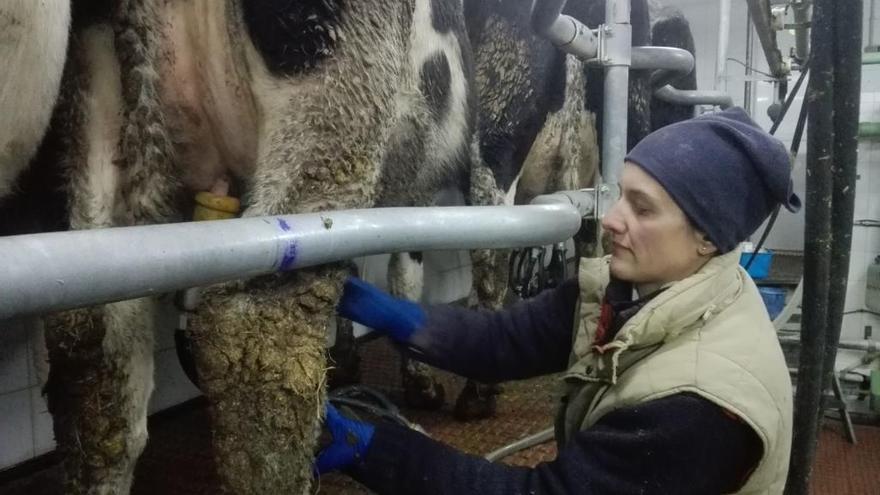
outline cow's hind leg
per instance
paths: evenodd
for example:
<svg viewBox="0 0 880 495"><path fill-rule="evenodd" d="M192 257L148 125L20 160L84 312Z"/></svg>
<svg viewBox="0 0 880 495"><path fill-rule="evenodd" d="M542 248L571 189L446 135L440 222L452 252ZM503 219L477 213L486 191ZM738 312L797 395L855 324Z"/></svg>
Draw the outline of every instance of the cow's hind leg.
<svg viewBox="0 0 880 495"><path fill-rule="evenodd" d="M405 400L408 405L422 409L436 409L442 407L445 399L445 392L443 386L438 382L433 370L430 366L410 358L401 352L401 374ZM424 269L421 253L396 253L391 256L388 272L388 283L390 291L394 296L418 302L422 299L424 280Z"/></svg>
<svg viewBox="0 0 880 495"><path fill-rule="evenodd" d="M311 482L311 456L323 411L326 364L325 350L326 332L344 277L344 271L333 266L319 270L299 271L292 274L258 278L240 286L235 284L207 289L203 294L203 303L194 322L197 361L200 380L212 407L214 448L225 490L232 493L305 493Z"/></svg>
<svg viewBox="0 0 880 495"><path fill-rule="evenodd" d="M129 493L136 462L147 441L146 417L148 400L153 388L153 351L152 300L140 299L94 308L71 311L47 319L46 338L51 367L45 390L54 422L55 437L64 459L65 493L114 494Z"/></svg>
<svg viewBox="0 0 880 495"><path fill-rule="evenodd" d="M246 202L246 215L271 215L372 207L380 166L390 130L394 126L396 94L404 77L405 51L410 19L404 2L387 2L377 5L354 2L321 2L334 14L316 13L320 26L311 32L327 34L317 62L300 65L295 50L248 51L250 73L255 80L255 98L262 111L257 166ZM311 486L313 454L324 408L326 367L326 330L333 315L347 270L341 265L258 278L239 286L229 285L207 289L193 326L200 380L212 407L214 450L226 491L253 494L306 494ZM280 22L275 38L260 39L265 30L251 29L258 46L284 41L277 36L301 36L286 25L288 19L274 15L266 21ZM269 11L246 9L246 22ZM294 262L298 246L291 244L285 261ZM277 222L278 228L297 232L297 224ZM278 2L279 8L299 9L299 2ZM333 214L326 214L326 229L333 229ZM315 47L307 43L308 54Z"/></svg>
<svg viewBox="0 0 880 495"><path fill-rule="evenodd" d="M501 308L506 298L508 282L507 262L509 250L495 250L481 249L471 251L473 280L469 301L470 306L496 310ZM464 420L485 418L494 415L496 408L496 397L500 392L500 387L496 384L484 384L469 380L457 399L453 413L457 419ZM478 159L478 154L475 150L472 154L473 163L471 173L470 203L476 206L495 206L504 204L504 195L497 185L491 170Z"/></svg>
<svg viewBox="0 0 880 495"><path fill-rule="evenodd" d="M140 35L124 29L114 31L108 24L96 24L75 34L61 104L66 117L57 120L65 125L65 159L70 191L70 225L74 230L130 224L167 221L177 187L172 171L170 145L165 135L155 91L155 78L148 47ZM55 314L46 319L46 339L51 368L45 391L54 421L55 436L65 464L65 493L116 494L129 492L135 465L147 439L146 418L148 400L153 387L153 299L140 299ZM118 53L136 51L143 55L120 65Z"/></svg>

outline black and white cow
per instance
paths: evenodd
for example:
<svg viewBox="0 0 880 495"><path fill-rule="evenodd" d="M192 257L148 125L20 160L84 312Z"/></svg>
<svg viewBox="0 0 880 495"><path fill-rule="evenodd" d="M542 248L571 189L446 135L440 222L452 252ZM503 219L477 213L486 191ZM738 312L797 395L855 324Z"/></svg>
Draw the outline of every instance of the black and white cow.
<svg viewBox="0 0 880 495"><path fill-rule="evenodd" d="M265 215L384 205L425 205L442 186L465 188L474 203L499 199L490 173L480 165L474 135L476 118L469 45L458 0L361 1L215 0L107 0L94 2L74 1L68 68L60 120L70 228L81 229L185 220L197 190L241 196L245 215ZM207 288L192 327L201 384L210 401L219 471L227 491L245 493L305 493L311 484L311 459L324 399L324 336L347 269L335 265ZM46 388L60 450L64 453L68 493L116 493L128 491L135 462L146 441L146 405L153 386L152 325L155 301L145 298L49 316L46 326L51 372ZM395 256L391 273L411 272L412 256Z"/></svg>

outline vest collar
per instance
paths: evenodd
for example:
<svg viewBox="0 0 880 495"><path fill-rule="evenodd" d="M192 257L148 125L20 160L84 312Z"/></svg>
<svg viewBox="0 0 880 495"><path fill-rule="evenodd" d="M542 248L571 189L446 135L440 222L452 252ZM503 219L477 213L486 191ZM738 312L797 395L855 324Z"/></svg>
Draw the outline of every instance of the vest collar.
<svg viewBox="0 0 880 495"><path fill-rule="evenodd" d="M675 338L705 323L733 302L741 291L743 274L739 268L740 250L736 249L728 253L714 257L694 274L684 279L667 285L663 291L644 305L639 312L632 316L611 341L602 345L594 345L597 318L584 313L596 311L600 308L596 297L597 281L607 285L608 257L601 260L582 260L582 269L580 274L581 294L581 328L574 346L576 360L586 358L590 355L600 362L597 371L604 368L604 372L593 374L591 378L616 384L621 353L628 350L633 351L653 349L664 342ZM604 268L604 277L596 277L598 267Z"/></svg>

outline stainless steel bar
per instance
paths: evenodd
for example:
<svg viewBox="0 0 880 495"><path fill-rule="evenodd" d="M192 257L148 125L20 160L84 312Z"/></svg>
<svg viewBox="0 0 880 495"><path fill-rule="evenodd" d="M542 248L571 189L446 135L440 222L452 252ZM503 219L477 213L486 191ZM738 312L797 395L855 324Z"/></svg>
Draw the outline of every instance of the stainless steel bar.
<svg viewBox="0 0 880 495"><path fill-rule="evenodd" d="M0 320L9 318L163 293L180 289L306 267L373 254L411 251L486 248L509 248L551 244L565 240L578 232L582 217L593 213L594 191L576 192L558 198L559 203L523 206L402 208L335 211L320 213L78 231L4 237L0 241Z"/></svg>

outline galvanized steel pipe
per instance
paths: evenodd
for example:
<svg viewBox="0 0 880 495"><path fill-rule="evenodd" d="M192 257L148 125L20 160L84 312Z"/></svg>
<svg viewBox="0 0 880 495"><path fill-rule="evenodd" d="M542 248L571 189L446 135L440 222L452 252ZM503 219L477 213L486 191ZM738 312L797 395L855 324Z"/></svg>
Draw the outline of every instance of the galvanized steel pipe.
<svg viewBox="0 0 880 495"><path fill-rule="evenodd" d="M716 55L715 90L723 90L722 85L726 77L726 70L730 33L731 5L731 0L719 0L719 29Z"/></svg>
<svg viewBox="0 0 880 495"><path fill-rule="evenodd" d="M306 267L373 254L412 251L487 248L512 248L557 243L573 236L581 226L582 217L592 214L594 192L586 191L559 197L559 203L523 206L406 208L383 208L145 226L0 237L0 320L4 319L164 293L180 289Z"/></svg>
<svg viewBox="0 0 880 495"><path fill-rule="evenodd" d="M619 180L627 150L628 116L629 71L631 62L632 36L630 20L630 0L606 0L606 20L602 33L605 52L601 54L602 62L605 67L602 140L602 181L614 189Z"/></svg>
<svg viewBox="0 0 880 495"><path fill-rule="evenodd" d="M651 79L652 85L662 87L680 77L690 74L694 69L695 63L693 55L686 50L680 48L666 47L633 47L631 55L631 69L657 69L652 75Z"/></svg>
<svg viewBox="0 0 880 495"><path fill-rule="evenodd" d="M539 35L546 39L564 51L585 60L595 58L598 52L598 41L592 31L576 19L561 13L567 0L538 0L533 5L531 21L533 30Z"/></svg>
<svg viewBox="0 0 880 495"><path fill-rule="evenodd" d="M733 106L732 98L727 94L721 91L695 90L680 90L668 85L654 91L654 96L662 100L673 104L690 106L695 105L714 105L725 109Z"/></svg>

